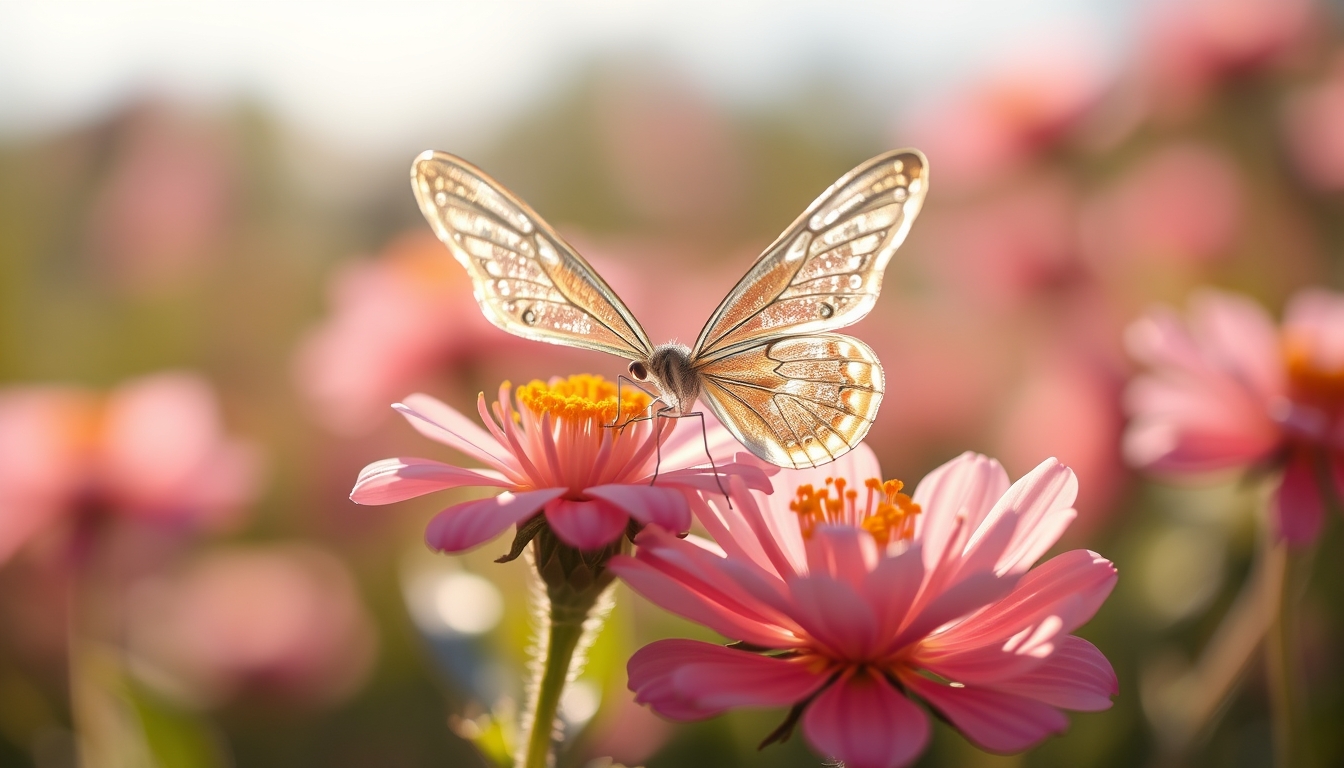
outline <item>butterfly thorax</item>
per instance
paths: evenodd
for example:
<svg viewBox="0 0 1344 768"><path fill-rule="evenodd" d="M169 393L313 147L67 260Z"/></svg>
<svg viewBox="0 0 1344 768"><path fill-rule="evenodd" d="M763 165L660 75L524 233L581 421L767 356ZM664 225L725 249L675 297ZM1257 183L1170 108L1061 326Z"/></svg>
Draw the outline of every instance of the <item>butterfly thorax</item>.
<svg viewBox="0 0 1344 768"><path fill-rule="evenodd" d="M677 414L686 414L692 412L701 389L701 377L691 364L691 350L682 344L667 343L656 347L653 353L646 362L648 379L657 386L666 404Z"/></svg>

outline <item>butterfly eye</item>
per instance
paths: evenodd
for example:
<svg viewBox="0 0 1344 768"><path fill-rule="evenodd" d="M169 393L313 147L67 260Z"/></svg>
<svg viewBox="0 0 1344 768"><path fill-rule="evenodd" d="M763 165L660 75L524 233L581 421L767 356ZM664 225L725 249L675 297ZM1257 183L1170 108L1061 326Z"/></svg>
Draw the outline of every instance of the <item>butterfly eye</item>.
<svg viewBox="0 0 1344 768"><path fill-rule="evenodd" d="M641 361L631 361L629 368L629 372L634 379L641 382L647 381L648 373L646 366Z"/></svg>

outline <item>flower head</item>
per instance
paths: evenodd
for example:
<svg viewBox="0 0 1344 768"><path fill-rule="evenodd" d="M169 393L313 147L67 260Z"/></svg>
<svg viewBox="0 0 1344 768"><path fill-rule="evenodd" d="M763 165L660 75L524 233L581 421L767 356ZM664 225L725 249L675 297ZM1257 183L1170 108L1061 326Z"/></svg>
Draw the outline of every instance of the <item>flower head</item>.
<svg viewBox="0 0 1344 768"><path fill-rule="evenodd" d="M220 528L235 523L258 489L260 463L256 446L226 435L215 394L207 381L192 373L166 371L127 382L105 396L73 387L15 387L0 391L0 563L45 528L67 524L75 528L109 517L137 520L179 529Z"/></svg>
<svg viewBox="0 0 1344 768"><path fill-rule="evenodd" d="M925 701L979 746L998 752L1019 751L1068 726L1061 709L1092 711L1108 708L1118 685L1110 664L1093 645L1069 634L1093 615L1117 579L1112 564L1088 550L1071 551L1031 569L1075 517L1076 480L1069 468L1049 459L1012 486L1000 464L970 452L936 470L908 497L898 482L877 480L881 473L870 450L862 446L833 464L814 470L780 472L774 484L797 486L793 501L748 492L733 478L732 509L712 497L695 509L719 545L649 527L636 538L636 555L615 558L610 567L636 591L667 609L710 627L739 643L732 648L691 640L660 640L638 651L629 663L630 685L639 700L674 720L700 719L740 706L791 706L786 724L766 741L784 737L797 721L813 748L854 768L893 768L911 763L928 743L929 721L916 699Z"/></svg>
<svg viewBox="0 0 1344 768"><path fill-rule="evenodd" d="M1311 288L1290 300L1282 330L1276 329L1269 315L1249 298L1207 290L1193 298L1188 325L1169 310L1155 310L1130 327L1127 339L1132 355L1151 369L1131 384L1126 403L1132 418L1124 448L1132 464L1172 475L1194 474L1227 469L1273 466L1284 468L1271 511L1279 533L1291 543L1307 543L1320 532L1324 506L1320 473L1333 476L1337 494L1344 486L1344 294Z"/></svg>
<svg viewBox="0 0 1344 768"><path fill-rule="evenodd" d="M686 531L691 521L684 489L717 492L725 477L736 476L752 488L769 489L769 480L755 459L732 460L735 439L708 416L703 440L698 425L665 418L629 420L645 414L650 399L637 389L623 389L618 403L617 386L596 376L581 375L532 382L514 391L507 381L500 387L498 400L488 408L483 393L477 401L484 430L439 400L418 393L395 407L423 434L487 465L488 469L474 470L418 458L392 458L370 464L361 472L350 498L360 504L386 504L449 488L480 486L504 489L498 496L452 505L432 520L425 535L431 548L453 553L470 549L541 512L559 540L579 550L595 550L618 540L632 519L641 524L655 523L671 531ZM706 443L717 467L717 477L705 453Z"/></svg>

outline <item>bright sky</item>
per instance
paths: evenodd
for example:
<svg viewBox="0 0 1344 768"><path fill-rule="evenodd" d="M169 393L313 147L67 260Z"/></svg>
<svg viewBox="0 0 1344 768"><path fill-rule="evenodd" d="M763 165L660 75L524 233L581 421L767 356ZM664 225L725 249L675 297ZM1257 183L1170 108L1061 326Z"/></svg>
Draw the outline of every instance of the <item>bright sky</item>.
<svg viewBox="0 0 1344 768"><path fill-rule="evenodd" d="M260 101L307 134L354 150L375 151L415 143L431 128L478 137L585 62L600 56L634 55L657 60L724 100L768 101L821 72L883 100L936 90L1007 55L1047 40L1072 42L1096 51L1104 63L1122 52L1133 36L1137 2L1120 0L901 0L886 3L712 2L643 3L631 2L358 2L354 0L245 2L0 0L0 135L38 131L90 118L127 97L149 92L208 102L245 95Z"/></svg>

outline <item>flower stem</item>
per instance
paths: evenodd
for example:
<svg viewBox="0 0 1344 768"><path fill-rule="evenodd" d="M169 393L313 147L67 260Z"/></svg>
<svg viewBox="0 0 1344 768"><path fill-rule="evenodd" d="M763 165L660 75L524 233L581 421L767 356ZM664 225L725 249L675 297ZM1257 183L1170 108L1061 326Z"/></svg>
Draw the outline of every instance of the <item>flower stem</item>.
<svg viewBox="0 0 1344 768"><path fill-rule="evenodd" d="M550 765L559 701L569 677L570 666L584 633L584 621L582 616L576 621L556 621L553 616L549 628L544 659L527 737L523 768L546 768Z"/></svg>
<svg viewBox="0 0 1344 768"><path fill-rule="evenodd" d="M549 768L553 763L553 749L556 738L559 703L566 684L577 676L583 666L583 652L595 637L611 605L609 594L615 576L605 568L609 559L623 549L624 539L597 551L581 552L559 541L547 526L534 537L532 554L536 571L545 589L546 608L540 633L545 645L539 649L540 662L534 669L535 676L529 688L530 700L521 728L526 735L517 764L521 768Z"/></svg>
<svg viewBox="0 0 1344 768"><path fill-rule="evenodd" d="M1267 674L1271 695L1271 706L1276 765L1280 768L1301 768L1305 766L1305 747L1302 743L1300 693L1298 682L1298 670L1294 657L1295 639L1293 631L1294 607L1296 600L1292 563L1290 558L1284 570L1276 615L1265 645Z"/></svg>

